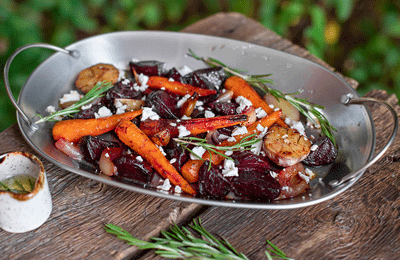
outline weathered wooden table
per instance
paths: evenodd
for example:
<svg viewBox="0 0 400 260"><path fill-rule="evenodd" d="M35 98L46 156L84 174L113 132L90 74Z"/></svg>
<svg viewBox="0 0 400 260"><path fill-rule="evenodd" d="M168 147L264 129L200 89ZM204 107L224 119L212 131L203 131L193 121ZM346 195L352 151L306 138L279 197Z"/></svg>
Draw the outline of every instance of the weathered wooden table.
<svg viewBox="0 0 400 260"><path fill-rule="evenodd" d="M371 167L356 184L343 193L330 200L311 207L289 210L257 210L202 206L147 196L100 184L61 169L41 158L45 165L53 201L53 210L49 219L39 229L21 234L13 234L0 230L0 259L155 259L159 258L152 252L143 252L122 242L113 236L106 233L103 228L105 224L112 223L121 226L138 238L143 239L158 235L161 230L167 230L172 223L187 225L195 217L200 217L205 228L228 239L232 245L252 259L265 259L266 239L270 240L291 257L297 259L396 259L400 254L400 162L400 137L397 137L394 143L384 157ZM273 48L309 59L332 70L327 64L311 55L307 51L274 33L255 21L236 13L221 13L198 22L184 29L183 32L212 35L245 41ZM0 133L0 153L19 150L34 153L22 137L16 124ZM383 144L390 128L390 120L384 108L374 106L370 108L377 130L377 147ZM371 91L367 96L385 100L400 111L396 97L381 91ZM358 83L352 79L344 78L355 89Z"/></svg>

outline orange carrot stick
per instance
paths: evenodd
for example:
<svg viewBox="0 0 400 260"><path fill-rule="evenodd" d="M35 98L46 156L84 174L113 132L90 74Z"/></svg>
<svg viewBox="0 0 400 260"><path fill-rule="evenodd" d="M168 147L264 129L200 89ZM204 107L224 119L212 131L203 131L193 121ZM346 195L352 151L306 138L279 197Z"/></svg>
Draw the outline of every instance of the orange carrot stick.
<svg viewBox="0 0 400 260"><path fill-rule="evenodd" d="M233 91L234 95L233 94L234 98L239 97L237 96L242 96L252 102L253 106L257 108L261 108L268 114L273 113L274 111L258 94L245 80L240 77L236 76L233 76L228 78L225 82L225 89ZM279 126L287 127L286 123L281 119L280 118L277 122Z"/></svg>
<svg viewBox="0 0 400 260"><path fill-rule="evenodd" d="M168 178L172 184L180 186L183 191L194 196L196 192L184 178L183 178L166 158L155 144L150 140L148 136L139 129L135 124L128 120L122 120L115 129L115 131L121 141L135 151L141 156L146 159L159 174L164 178Z"/></svg>
<svg viewBox="0 0 400 260"><path fill-rule="evenodd" d="M216 90L205 89L197 87L196 87L176 81L169 81L169 79L163 77L155 76L151 76L148 81L147 84L150 88L154 88L159 89L165 88L166 91L177 94L177 95L184 96L187 94L192 95L197 92L200 97L209 95L216 94Z"/></svg>
<svg viewBox="0 0 400 260"><path fill-rule="evenodd" d="M248 116L246 115L229 115L227 116L222 116L211 118L202 118L186 120L173 120L169 119L149 120L144 121L140 123L140 128L146 135L151 136L166 129L170 130L171 138L179 136L179 127L183 126L194 135L221 128L227 127L247 122Z"/></svg>
<svg viewBox="0 0 400 260"><path fill-rule="evenodd" d="M138 111L133 111L101 118L95 119L75 119L60 121L55 124L52 130L53 138L56 141L63 138L70 142L77 142L82 137L88 135L95 136L100 135L112 130L117 126L120 121L124 119L131 120L142 113L142 110L136 110Z"/></svg>

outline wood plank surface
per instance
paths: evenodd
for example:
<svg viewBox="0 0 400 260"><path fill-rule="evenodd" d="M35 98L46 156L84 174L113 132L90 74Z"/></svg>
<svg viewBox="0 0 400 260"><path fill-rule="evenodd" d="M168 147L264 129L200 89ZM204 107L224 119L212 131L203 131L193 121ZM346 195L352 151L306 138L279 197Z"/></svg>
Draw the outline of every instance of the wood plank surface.
<svg viewBox="0 0 400 260"><path fill-rule="evenodd" d="M397 135L395 142L383 158L373 165L355 185L333 199L311 207L291 210L257 210L215 207L203 207L199 205L155 198L99 184L63 170L41 158L45 165L53 198L53 211L48 221L37 230L21 234L11 234L0 230L0 258L13 259L161 259L152 252L142 252L105 233L103 228L106 223L111 223L121 226L138 238L145 239L151 236L157 236L160 230L166 230L173 222L186 225L193 217L200 217L204 226L213 233L225 237L239 250L253 259L265 259L266 239L270 240L294 259L396 259L400 252L400 223L399 219L400 207L400 180L399 176L400 152L400 141ZM185 28L183 32L212 35L245 41L291 53L318 63L334 72L326 63L318 59L302 48L279 36L255 21L237 13L219 13ZM0 133L0 153L17 150L33 152L23 139L16 124ZM371 111L376 124L378 148L382 146L390 128L390 119L386 110L378 106L372 106ZM386 100L400 110L396 97L381 91L373 91L367 95ZM359 83L351 79L343 77L355 89Z"/></svg>

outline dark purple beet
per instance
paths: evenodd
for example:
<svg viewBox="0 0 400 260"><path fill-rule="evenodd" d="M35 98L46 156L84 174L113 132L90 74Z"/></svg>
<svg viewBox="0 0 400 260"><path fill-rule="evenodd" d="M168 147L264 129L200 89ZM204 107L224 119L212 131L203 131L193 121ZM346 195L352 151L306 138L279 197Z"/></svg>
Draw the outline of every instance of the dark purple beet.
<svg viewBox="0 0 400 260"><path fill-rule="evenodd" d="M268 172L271 168L270 164L259 156L255 154L250 151L241 151L239 152L234 152L231 157L235 162L235 166L238 168L239 174L239 175L248 172L255 172L263 174L269 174L269 172Z"/></svg>
<svg viewBox="0 0 400 260"><path fill-rule="evenodd" d="M163 75L163 77L170 78L175 79L173 80L180 82L181 80L182 75L181 77L181 75L175 67L174 67L171 69Z"/></svg>
<svg viewBox="0 0 400 260"><path fill-rule="evenodd" d="M143 98L143 93L134 89L134 84L133 82L127 83L123 83L123 81L121 81L116 83L114 87L108 91L107 92L102 101L103 104L108 107L111 111L115 113L116 110L114 106L114 100L117 98L139 99Z"/></svg>
<svg viewBox="0 0 400 260"><path fill-rule="evenodd" d="M181 118L180 111L178 107L177 108L177 103L179 99L179 96L175 94L169 93L162 90L158 90L151 92L147 97L145 103L145 107L152 107L154 112L156 112L161 118L168 119L177 119Z"/></svg>
<svg viewBox="0 0 400 260"><path fill-rule="evenodd" d="M184 149L173 140L171 140L168 145L164 148L165 153L167 154L167 158L170 160L174 159L177 160L171 164L179 171L189 158L189 152L185 149Z"/></svg>
<svg viewBox="0 0 400 260"><path fill-rule="evenodd" d="M235 103L223 102L219 102L215 101L208 104L208 106L213 109L212 110L213 112L219 115L233 115L237 114L236 109L238 106L239 105Z"/></svg>
<svg viewBox="0 0 400 260"><path fill-rule="evenodd" d="M97 113L100 108L100 107L104 106L101 104L94 104L96 105L92 105L90 108L82 110L79 112L75 114L74 113L73 119L88 119L95 118L95 113Z"/></svg>
<svg viewBox="0 0 400 260"><path fill-rule="evenodd" d="M102 152L106 147L120 147L121 145L117 142L109 141L102 139L98 137L88 136L83 136L78 143L78 145L86 161L90 162L94 162L99 160Z"/></svg>
<svg viewBox="0 0 400 260"><path fill-rule="evenodd" d="M313 145L318 145L318 147L315 151L311 151L307 158L302 161L305 165L312 166L317 166L329 164L334 162L338 154L337 148L335 146L329 138L325 136L323 136L314 140Z"/></svg>
<svg viewBox="0 0 400 260"><path fill-rule="evenodd" d="M207 78L202 75L195 73L197 72L193 72L186 75L181 78L182 83L188 84L193 86L205 89L217 90L217 89L214 84L211 83Z"/></svg>
<svg viewBox="0 0 400 260"><path fill-rule="evenodd" d="M281 187L278 181L273 178L269 173L263 174L258 172L254 172L246 171L248 172L239 173L239 177L233 180L232 184L235 195L243 199L247 200L258 201L269 202L278 197L281 191Z"/></svg>
<svg viewBox="0 0 400 260"><path fill-rule="evenodd" d="M137 159L137 156L133 156L128 154L117 158L113 160L114 165L117 167L118 171L117 176L123 178L132 179L146 184L149 183L154 173L154 171L150 164L146 161Z"/></svg>
<svg viewBox="0 0 400 260"><path fill-rule="evenodd" d="M218 166L212 164L209 171L209 166L210 162L206 160L200 168L199 173L199 178L198 185L199 193L202 197L210 199L221 199L229 193L231 187L229 182L223 175L221 171Z"/></svg>
<svg viewBox="0 0 400 260"><path fill-rule="evenodd" d="M141 73L148 76L160 76L163 74L164 62L154 61L141 61L137 62L129 62L129 65L132 71L133 68L139 76Z"/></svg>
<svg viewBox="0 0 400 260"><path fill-rule="evenodd" d="M200 79L195 79L195 76L197 76L203 81L207 80L206 81L207 87L203 87L205 88L214 89L220 89L222 85L225 81L227 77L225 72L223 68L221 67L213 67L215 68L210 68L200 69L193 72L188 75L193 75L193 79L195 80L199 80ZM209 87L208 84L210 84L214 87L212 88Z"/></svg>

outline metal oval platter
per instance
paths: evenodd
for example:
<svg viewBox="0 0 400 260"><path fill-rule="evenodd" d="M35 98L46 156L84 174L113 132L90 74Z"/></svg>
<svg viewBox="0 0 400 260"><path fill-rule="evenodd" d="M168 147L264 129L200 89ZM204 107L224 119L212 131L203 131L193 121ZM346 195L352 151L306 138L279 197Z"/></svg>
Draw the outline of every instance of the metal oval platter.
<svg viewBox="0 0 400 260"><path fill-rule="evenodd" d="M211 200L196 198L179 194L166 193L132 184L120 182L96 173L94 168L89 164L72 160L57 149L52 138L51 130L54 123L48 122L40 124L38 130L32 131L19 114L17 118L20 129L27 142L41 155L56 165L71 172L106 184L133 191L159 197L209 205L265 209L287 209L308 206L330 199L349 188L361 176L334 188L325 184L330 177L349 173L363 166L371 157L374 151L375 137L374 129L370 114L363 105L344 106L340 101L341 96L350 93L357 97L358 95L343 79L319 65L305 59L289 54L249 43L209 36L168 32L120 32L101 35L85 39L66 47L67 50L78 50L81 56L77 58L61 53L56 53L40 64L30 77L20 92L18 103L30 119L38 114L46 115L45 108L50 105L57 107L59 98L64 94L75 88L74 83L77 75L81 70L98 63L110 63L121 69L127 69L129 61L133 59L144 60L158 60L166 63L166 68L187 66L193 70L208 67L204 63L186 55L190 49L200 56L218 59L231 67L246 70L250 74L263 74L272 73L271 79L275 82L274 87L285 93L303 92L297 96L326 107L322 112L337 130L335 137L338 145L339 155L334 165L311 169L318 175L311 183L310 192L292 199L266 203Z"/></svg>

